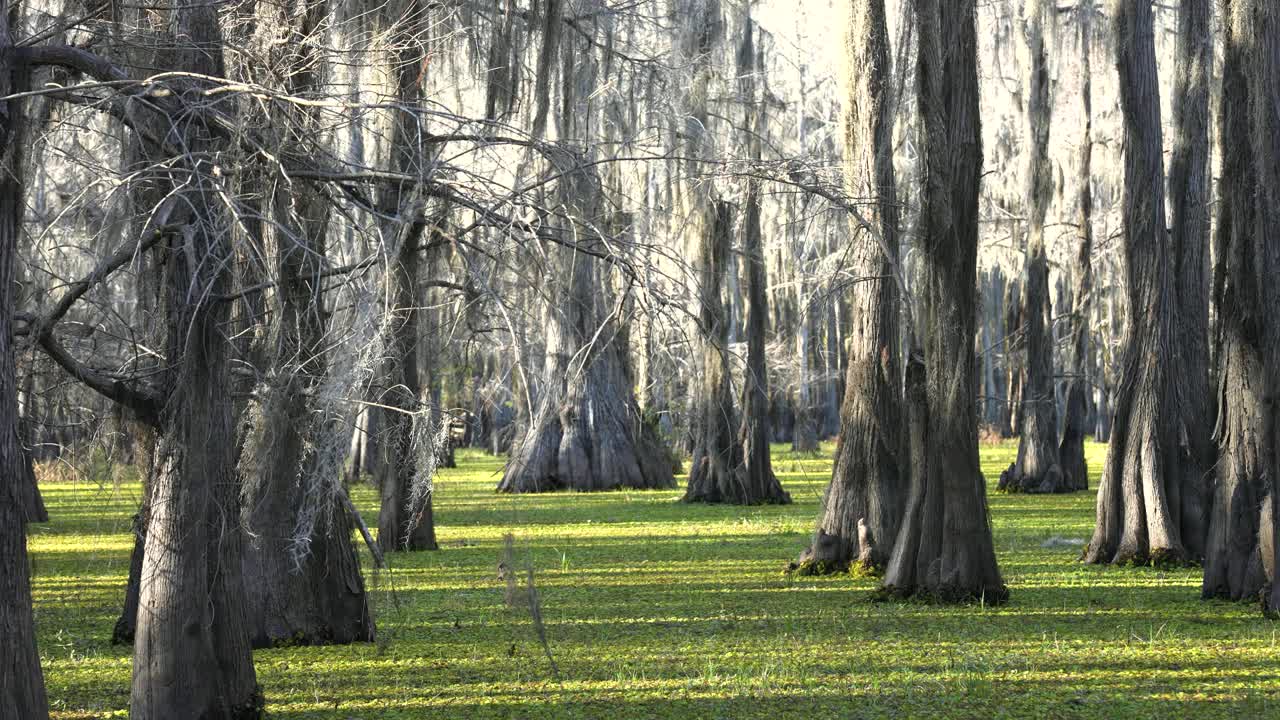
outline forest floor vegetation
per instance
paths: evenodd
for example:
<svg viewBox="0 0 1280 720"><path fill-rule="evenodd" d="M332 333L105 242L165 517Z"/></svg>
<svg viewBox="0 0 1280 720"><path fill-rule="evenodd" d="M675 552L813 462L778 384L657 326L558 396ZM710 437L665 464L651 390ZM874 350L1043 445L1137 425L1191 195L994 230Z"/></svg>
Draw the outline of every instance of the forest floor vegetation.
<svg viewBox="0 0 1280 720"><path fill-rule="evenodd" d="M1192 567L1161 570L1082 565L1077 558L1093 527L1095 492L1106 446L1089 443L1090 491L1069 495L995 494L993 486L1016 453L1016 442L982 447L998 559L1012 598L1001 608L872 602L874 577L791 577L782 570L808 543L831 466L831 446L818 456L774 448L773 467L795 504L753 507L680 504L683 477L676 490L530 495L494 494L503 461L474 451L458 452L458 468L439 472L435 497L439 551L392 555L391 570L372 573L367 550L360 545L378 626L378 642L342 647L282 647L254 653L270 717L326 720L414 718L915 718L1280 718L1280 623L1263 619L1256 606L1199 600L1200 571ZM30 527L36 626L54 719L126 718L132 652L109 641L122 602L132 540L128 531L141 489L129 472L100 470L51 477L42 487L52 523ZM539 613L526 602L509 602L508 574L514 572L524 601L531 564ZM353 494L367 521L376 526L376 492L362 485ZM515 536L509 560L500 567L507 532Z"/></svg>

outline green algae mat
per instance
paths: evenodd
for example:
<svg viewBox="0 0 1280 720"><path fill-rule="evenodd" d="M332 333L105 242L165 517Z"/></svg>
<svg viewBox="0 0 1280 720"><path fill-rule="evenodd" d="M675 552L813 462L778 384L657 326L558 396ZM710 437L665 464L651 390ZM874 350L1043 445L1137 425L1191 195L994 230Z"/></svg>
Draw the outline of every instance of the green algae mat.
<svg viewBox="0 0 1280 720"><path fill-rule="evenodd" d="M339 720L385 718L1043 718L1280 718L1280 625L1262 618L1256 607L1198 600L1199 571L1085 567L1075 561L1092 527L1094 492L1065 496L996 495L993 483L1017 450L1012 444L982 448L999 561L1011 591L1011 604L997 608L874 603L872 577L789 578L782 569L805 546L830 469L830 445L812 457L774 448L775 470L797 503L782 508L679 505L680 490L510 497L493 494L502 460L468 451L437 479L436 502L440 551L392 556L392 569L374 574L361 547L378 626L379 642L345 647L283 647L254 653L271 717ZM129 694L130 650L109 644L128 569L130 515L136 508L140 489L126 471L82 468L42 485L53 523L31 527L36 623L54 718L125 718ZM367 520L376 525L376 495L362 486L354 495ZM499 572L506 532L514 535L509 569ZM1105 447L1087 448L1095 483ZM526 584L532 568L536 614ZM515 573L514 593L502 576Z"/></svg>

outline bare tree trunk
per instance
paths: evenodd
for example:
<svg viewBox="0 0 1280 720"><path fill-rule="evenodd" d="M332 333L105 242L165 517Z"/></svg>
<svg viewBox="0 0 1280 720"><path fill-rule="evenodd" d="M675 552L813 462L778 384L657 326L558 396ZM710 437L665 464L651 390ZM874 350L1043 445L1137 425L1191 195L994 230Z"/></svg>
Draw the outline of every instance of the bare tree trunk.
<svg viewBox="0 0 1280 720"><path fill-rule="evenodd" d="M1184 477L1180 491L1180 504L1170 510L1180 513L1182 541L1190 558L1203 558L1205 535L1205 506L1209 475L1213 472L1214 450L1211 436L1202 430L1214 424L1209 385L1208 271L1209 215L1209 113L1210 73L1213 63L1211 0L1182 0L1178 23L1177 70L1172 107L1175 135L1168 180L1172 225L1170 229L1177 312L1176 326L1179 423L1180 471Z"/></svg>
<svg viewBox="0 0 1280 720"><path fill-rule="evenodd" d="M141 581L147 532L151 514L153 481L155 469L155 453L157 436L154 429L140 422L134 422L136 442L134 466L139 469L142 480L142 491L139 509L132 518L131 529L134 537L123 607L112 630L112 644L132 644L136 633L138 606L141 589Z"/></svg>
<svg viewBox="0 0 1280 720"><path fill-rule="evenodd" d="M586 252L559 246L547 248L552 261L549 297L544 391L531 410L530 423L506 468L497 490L507 492L537 492L568 488L587 492L623 488L669 488L675 485L671 461L653 425L645 421L635 397L634 384L626 359L626 332L596 254L607 251L606 238L598 228L617 227L606 207L603 184L591 157L561 147L547 158L558 178L557 201L568 211L557 220L567 237L574 237ZM561 100L556 115L556 126L563 139L589 143L598 140L596 96L603 72L594 58L597 43L612 42L611 30L592 21L578 27L586 37L573 36L573 41L545 36L543 49L555 42L563 43Z"/></svg>
<svg viewBox="0 0 1280 720"><path fill-rule="evenodd" d="M698 259L700 308L700 327L703 333L700 371L696 390L691 393L697 404L693 424L695 437L685 501L727 502L743 494L738 491L737 470L743 462L741 446L737 443L725 320L721 294L724 258L728 255L734 221L732 206L722 201L715 203L711 216L703 221L704 234Z"/></svg>
<svg viewBox="0 0 1280 720"><path fill-rule="evenodd" d="M1004 322L1004 350L1006 377L1006 392L1005 421L1002 430L1005 437L1014 437L1022 425L1021 419L1023 394L1024 365L1022 361L1025 338L1023 331L1023 304L1021 298L1021 282L1011 278L1005 286L1003 300ZM1015 230L1016 235L1016 224L1010 224Z"/></svg>
<svg viewBox="0 0 1280 720"><path fill-rule="evenodd" d="M1019 449L1016 460L1000 477L999 488L1011 492L1055 493L1069 490L1058 462L1056 407L1053 365L1053 335L1049 322L1052 315L1048 281L1049 269L1045 251L1044 228L1046 213L1053 194L1053 172L1048 153L1051 121L1050 82L1045 46L1046 18L1051 32L1056 7L1046 7L1043 0L1025 0L1024 11L1025 33L1031 62L1027 108L1028 127L1031 141L1026 198L1028 239L1022 303L1026 372L1023 390Z"/></svg>
<svg viewBox="0 0 1280 720"><path fill-rule="evenodd" d="M412 493L415 482L431 482L418 476L433 469L420 466L418 443L431 443L436 439L422 429L426 426L419 370L419 244L426 230L426 221L421 217L420 194L411 183L403 182L388 188L381 200L385 213L396 220L385 225L384 234L399 232L399 223L407 223L409 230L388 270L388 295L393 305L394 319L388 342L378 403L387 407L382 419L385 432L381 456L375 473L381 492L378 541L383 551L437 550L431 492L417 500ZM399 14L392 14L391 68L398 102L411 107L421 103L427 35L430 25L429 8L420 0L404 0ZM418 117L405 109L396 108L390 145L391 165L396 172L425 177L433 149L423 141Z"/></svg>
<svg viewBox="0 0 1280 720"><path fill-rule="evenodd" d="M768 374L765 355L765 318L767 311L766 282L760 222L760 198L758 182L751 181L747 190L743 253L747 269L747 319L746 328L748 348L743 392L742 419L739 435L743 458L742 476L743 496L753 502L790 503L790 496L782 488L772 469L768 432Z"/></svg>
<svg viewBox="0 0 1280 720"><path fill-rule="evenodd" d="M798 561L802 571L815 573L840 571L856 563L867 569L882 569L888 561L902 512L908 468L898 354L898 289L893 277L895 259L885 253L898 251L898 214L893 159L893 126L888 34L883 0L852 0L849 5L850 32L846 39L845 169L848 185L854 196L874 198L872 221L882 237L883 246L853 219L849 219L853 245L850 270L854 275L848 366L835 465L812 543Z"/></svg>
<svg viewBox="0 0 1280 720"><path fill-rule="evenodd" d="M1074 286L1072 314L1070 319L1069 344L1071 378L1068 383L1066 416L1058 456L1066 489L1074 491L1088 489L1088 468L1084 452L1084 440L1087 433L1090 398L1093 392L1091 367L1090 326L1092 318L1093 272L1091 257L1093 249L1092 138L1092 93L1091 68L1093 3L1082 3L1078 6L1081 49L1081 110L1084 125L1079 153L1077 210L1080 235L1073 275Z"/></svg>
<svg viewBox="0 0 1280 720"><path fill-rule="evenodd" d="M22 114L21 100L0 101L0 238L0 717L39 720L48 719L49 710L37 646L33 619L25 529L29 518L28 481L31 461L18 444L18 411L15 354L13 343L17 250L24 204L21 167L22 149L20 145ZM13 40L9 29L10 8L6 5L0 12L0 98L18 90L17 69L13 63Z"/></svg>
<svg viewBox="0 0 1280 720"><path fill-rule="evenodd" d="M745 459L739 438L732 393L726 316L721 296L725 260L729 253L734 225L733 208L728 202L717 201L711 218L705 219L705 232L698 259L700 300L700 324L703 334L700 382L694 394L698 407L694 421L695 443L684 501L741 504L785 503L791 500L775 479L763 487L750 486L743 471Z"/></svg>
<svg viewBox="0 0 1280 720"><path fill-rule="evenodd" d="M1260 522L1259 543L1266 579L1263 595L1263 610L1270 618L1280 617L1280 514L1274 511L1280 501L1280 427L1280 359L1280 288L1274 279L1280 275L1280 108L1280 8L1264 0L1233 0L1242 6L1231 19L1245 44L1255 52L1249 59L1249 106L1252 123L1252 151L1257 163L1257 179L1253 279L1261 289L1261 305L1257 314L1261 327L1252 329L1260 332L1262 347L1261 457L1264 471L1270 483Z"/></svg>
<svg viewBox="0 0 1280 720"><path fill-rule="evenodd" d="M913 436L913 472L923 473L923 479L913 478L911 496L882 582L885 595L930 598L946 602L980 601L990 605L1005 602L1009 596L996 563L985 486L978 458L974 339L977 300L978 201L981 177L981 149L975 0L914 0L919 42L917 72L918 101L926 138L921 239L925 276L924 320L927 420L918 420L919 409L912 411L912 432L923 431L925 443Z"/></svg>
<svg viewBox="0 0 1280 720"><path fill-rule="evenodd" d="M810 291L810 283L801 275L796 281L796 304L799 310L799 316L795 331L795 348L798 372L793 400L794 424L792 434L792 451L797 452L816 452L819 445L816 409L814 401L813 362L815 343L813 339L815 312L812 302L816 294ZM805 266L812 259L805 254Z"/></svg>
<svg viewBox="0 0 1280 720"><path fill-rule="evenodd" d="M1097 500L1097 525L1083 560L1092 563L1176 564L1189 559L1183 539L1179 500L1184 480L1180 465L1176 367L1170 357L1175 339L1176 299L1165 226L1164 181L1158 82L1150 0L1115 0L1113 10L1124 126L1124 196L1122 209L1128 315L1112 433Z"/></svg>
<svg viewBox="0 0 1280 720"><path fill-rule="evenodd" d="M1255 267L1258 210L1256 200L1258 173L1252 144L1239 139L1252 137L1248 67L1253 61L1249 33L1240 23L1246 0L1223 0L1224 67L1218 119L1222 164L1221 195L1214 238L1215 278L1214 300L1217 320L1218 406L1214 437L1218 452L1208 525L1201 596L1237 600L1256 598L1264 588L1263 560L1260 554L1261 507L1268 496L1267 439L1263 436L1264 364L1259 326L1264 322L1260 268Z"/></svg>
<svg viewBox="0 0 1280 720"><path fill-rule="evenodd" d="M320 288L329 224L328 204L311 187L279 184L267 204L274 220L263 234L276 255L279 288L274 295L272 338L266 353L276 371L262 392L255 423L240 462L246 480L244 518L249 535L243 564L251 642L256 648L295 644L346 643L373 639L373 628L346 509L335 497L299 553L294 535L304 487L327 487L326 483L298 482L298 475L329 471L316 465L316 453L308 448L316 414L307 400L322 382L326 372L325 344L330 320ZM272 65L288 67L286 90L293 96L307 96L319 89L321 67L310 46L328 11L328 0L311 0L296 17L270 6L259 6L261 45L271 58L285 47L289 54ZM319 132L318 117L293 108L290 124L300 133Z"/></svg>
<svg viewBox="0 0 1280 720"><path fill-rule="evenodd" d="M263 697L256 681L244 614L240 525L226 520L238 516L231 400L227 397L229 342L222 331L228 318L227 304L209 300L230 289L229 219L221 211L216 186L221 180L203 163L182 170L183 211L187 231L173 236L168 254L168 340L165 354L175 366L168 374L154 479L152 512L145 547L133 668L131 716L137 720L165 720L173 717L255 719L263 714ZM223 74L221 33L216 8L209 3L175 7L170 24L177 42L172 68L217 78ZM218 149L196 116L184 128L184 142L196 159ZM188 103L198 107L208 85L192 79L189 86L178 88Z"/></svg>

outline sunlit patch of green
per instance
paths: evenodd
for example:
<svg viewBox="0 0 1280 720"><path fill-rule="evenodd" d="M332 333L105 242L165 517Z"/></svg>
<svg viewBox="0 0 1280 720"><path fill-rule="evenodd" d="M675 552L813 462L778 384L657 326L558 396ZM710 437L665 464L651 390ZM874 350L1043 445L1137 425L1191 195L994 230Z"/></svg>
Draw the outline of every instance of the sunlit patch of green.
<svg viewBox="0 0 1280 720"><path fill-rule="evenodd" d="M801 578L781 571L806 546L831 467L829 444L816 456L775 448L774 467L796 504L745 508L678 504L681 490L511 497L492 493L502 461L471 451L459 453L459 469L442 472L436 488L439 552L391 556L393 570L370 575L380 642L346 647L290 647L257 651L255 666L274 718L721 718L904 717L971 718L1280 718L1280 624L1262 618L1255 606L1199 601L1196 569L1101 568L1076 562L1092 528L1094 492L1057 496L988 494L998 554L1011 600L1000 608L869 602L877 580L845 574ZM109 643L127 571L138 485L116 474L52 483L43 488L54 523L31 528L38 634L55 718L126 717L131 653ZM524 599L507 608L497 568L505 532L513 532L520 583L532 566L546 635L560 673L554 677ZM1014 459L1015 444L983 447L983 471L991 482ZM362 486L353 494L367 520L376 525L376 493ZM1105 448L1089 445L1090 468L1098 472Z"/></svg>

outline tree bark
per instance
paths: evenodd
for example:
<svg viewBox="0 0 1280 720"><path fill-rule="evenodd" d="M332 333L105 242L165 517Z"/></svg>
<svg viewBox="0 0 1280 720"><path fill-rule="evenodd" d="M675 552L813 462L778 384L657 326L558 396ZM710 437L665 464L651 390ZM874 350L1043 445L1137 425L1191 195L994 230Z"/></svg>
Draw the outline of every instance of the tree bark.
<svg viewBox="0 0 1280 720"><path fill-rule="evenodd" d="M846 39L845 171L849 188L856 197L875 198L870 219L882 237L883 247L852 218L849 225L853 241L850 271L854 275L846 382L835 463L811 546L798 560L803 572L819 573L842 571L855 562L867 569L881 569L887 564L902 512L908 464L900 382L898 343L900 309L893 258L885 253L898 251L898 213L893 158L893 126L888 38L884 0L850 0L850 32Z"/></svg>
<svg viewBox="0 0 1280 720"><path fill-rule="evenodd" d="M1161 128L1151 2L1147 0L1115 0L1113 11L1124 127L1124 191L1122 207L1128 318L1116 397L1112 433L1097 500L1097 521L1093 537L1083 556L1086 563L1149 564L1180 563L1190 558L1182 534L1180 501L1185 479L1180 469L1179 429L1181 418L1176 396L1178 382L1172 356L1176 335L1176 299L1170 259L1171 249L1164 225L1165 211Z"/></svg>
<svg viewBox="0 0 1280 720"><path fill-rule="evenodd" d="M1260 210L1258 223L1261 233L1261 261L1256 265L1266 280L1264 287L1265 316L1267 320L1263 358L1267 401L1262 429L1268 439L1270 489L1269 498L1273 509L1280 500L1280 434L1280 403L1275 401L1280 395L1280 288L1274 280L1280 276L1280 9L1273 3L1252 0L1259 59L1253 66L1252 77L1256 107L1255 116L1255 147L1260 169L1258 198ZM1264 562L1271 567L1264 611L1272 618L1280 616L1280 573L1275 572L1280 563L1280 517L1273 512L1270 517L1263 516L1262 528L1266 536Z"/></svg>
<svg viewBox="0 0 1280 720"><path fill-rule="evenodd" d="M131 527L134 538L122 610L113 628L112 635L112 645L132 644L136 635L138 607L148 525L150 521L152 502L152 488L154 484L156 437L154 429L142 423L134 422L136 439L135 464L142 478L142 491L139 509L132 518Z"/></svg>
<svg viewBox="0 0 1280 720"><path fill-rule="evenodd" d="M792 498L783 488L772 470L768 430L768 375L765 345L765 320L767 311L765 266L760 221L761 204L759 183L753 180L748 182L744 223L743 255L747 268L747 308L746 329L748 348L743 390L742 417L739 439L743 457L742 478L743 498L752 502L789 503Z"/></svg>
<svg viewBox="0 0 1280 720"><path fill-rule="evenodd" d="M990 605L1007 601L1008 592L997 566L977 446L976 361L973 344L977 297L978 205L982 158L979 110L975 0L914 0L918 44L917 81L919 107L925 134L923 206L920 229L925 282L924 305L925 364L927 419L912 418L913 472L923 472L923 478L913 478L911 494L881 588L888 596L929 598L945 602L979 601Z"/></svg>
<svg viewBox="0 0 1280 720"><path fill-rule="evenodd" d="M544 389L535 402L523 439L515 448L497 489L502 492L537 492L567 489L594 491L623 488L652 489L674 487L673 464L653 425L642 416L627 359L626 333L600 264L591 253L607 251L608 239L600 228L616 228L607 205L601 178L591 155L561 147L548 157L550 168L559 178L556 188L558 204L567 210L554 221L587 252L560 246L546 248L551 261L547 311ZM557 41L565 45L561 62L564 81L556 114L556 126L563 140L590 144L598 140L599 111L596 90L602 81L593 43L612 42L611 30L590 22L581 29L588 36L557 39L545 32L544 49Z"/></svg>
<svg viewBox="0 0 1280 720"><path fill-rule="evenodd" d="M1001 430L1004 437L1014 437L1021 427L1024 369L1023 363L1025 339L1023 331L1023 309L1021 285L1026 281L1019 282L1016 278L1012 278L1005 284L1003 300L1005 372L1006 371L1005 415ZM1010 225L1016 230L1016 223Z"/></svg>
<svg viewBox="0 0 1280 720"><path fill-rule="evenodd" d="M695 442L684 502L747 504L788 503L790 498L770 472L753 485L745 470L744 449L739 439L732 393L726 317L721 295L725 261L729 253L734 223L733 206L725 201L716 201L712 216L704 221L705 232L698 261L702 340L701 375L695 394L697 409L694 421Z"/></svg>
<svg viewBox="0 0 1280 720"><path fill-rule="evenodd" d="M1044 237L1045 218L1053 192L1053 172L1048 153L1051 122L1050 81L1045 45L1046 16L1051 28L1056 7L1046 7L1043 0L1026 0L1024 7L1025 34L1031 63L1026 111L1030 138L1030 157L1027 178L1026 198L1028 239L1022 302L1026 375L1023 389L1019 448L1016 460L1001 476L998 488L1011 492L1057 493L1069 490L1058 462L1056 406L1053 365L1053 333L1048 323L1052 315Z"/></svg>
<svg viewBox="0 0 1280 720"><path fill-rule="evenodd" d="M222 330L228 321L228 304L208 300L226 293L230 286L229 218L224 216L217 186L222 181L205 159L221 150L197 114L183 126L184 144L192 153L169 182L182 196L183 232L170 235L166 271L167 336L165 354L173 366L164 377L166 402L161 414L151 512L144 553L133 669L131 716L137 720L158 720L178 717L243 719L263 716L263 699L256 681L244 617L244 589L241 573L241 527L227 518L237 518L239 490L235 475L231 400L226 394L230 345ZM215 6L203 3L174 8L169 25L176 41L170 67L202 76L223 76L221 31ZM209 85L198 79L178 81L175 88L188 107L199 107Z"/></svg>
<svg viewBox="0 0 1280 720"><path fill-rule="evenodd" d="M1209 222L1209 112L1210 74L1213 63L1212 28L1212 8L1210 0L1182 0L1178 23L1177 62L1173 107L1174 139L1168 177L1171 219L1170 236L1176 297L1177 394L1180 417L1179 426L1180 471L1184 476L1179 506L1170 510L1179 513L1183 544L1190 558L1202 558L1204 553L1207 480L1214 468L1214 450L1211 436L1203 430L1214 425L1209 382L1209 334L1208 265Z"/></svg>
<svg viewBox="0 0 1280 720"><path fill-rule="evenodd" d="M1264 384L1261 328L1263 324L1262 278L1256 267L1255 237L1258 230L1256 199L1258 172L1251 143L1239 139L1252 137L1248 69L1251 61L1248 30L1240 26L1241 0L1223 0L1223 79L1219 109L1219 144L1222 160L1221 198L1214 238L1215 276L1214 302L1217 319L1218 407L1214 438L1218 454L1210 506L1203 572L1202 597L1236 600L1255 599L1264 588L1263 562L1260 553L1261 508L1268 495L1266 438L1262 435Z"/></svg>
<svg viewBox="0 0 1280 720"><path fill-rule="evenodd" d="M304 487L326 487L326 483L298 482L299 475L332 470L318 465L315 451L309 449L316 412L307 399L321 384L326 373L325 344L330 321L320 288L329 224L328 204L309 186L278 184L266 205L275 221L266 225L264 251L274 250L279 286L272 298L275 322L266 354L275 372L261 392L254 424L239 463L246 479L244 521L249 534L243 565L251 643L256 647L302 644L346 643L372 640L374 633L347 512L335 497L299 552L295 535ZM328 0L312 0L295 16L271 6L259 6L261 43L274 67L287 67L286 89L292 96L306 96L320 89L322 65L309 45L328 12ZM304 110L290 107L286 126L297 130L292 141L305 148L307 132L319 132L318 117ZM289 55L276 57L286 47Z"/></svg>
<svg viewBox="0 0 1280 720"><path fill-rule="evenodd" d="M16 141L21 137L22 101L0 101L0 213L0 717L45 720L49 713L33 618L25 527L29 519L28 477L31 461L19 446L16 364L13 342L17 249L24 204L21 170L22 146ZM10 9L7 5L0 10L0 98L15 91L17 69L13 63L13 42L9 25Z"/></svg>
<svg viewBox="0 0 1280 720"><path fill-rule="evenodd" d="M751 498L770 498L772 502L789 503L790 499L772 470L768 422L769 399L766 354L767 282L761 223L761 194L759 180L749 179L745 186L742 254L746 277L746 326L747 354L742 399L742 419L738 438L743 450L743 484ZM764 47L756 47L754 26L749 7L741 15L741 40L738 47L739 92L744 108L744 126L749 130L744 140L752 160L759 163L761 157L761 138L767 131L766 112L763 101L757 94L756 76L764 71Z"/></svg>
<svg viewBox="0 0 1280 720"><path fill-rule="evenodd" d="M1092 317L1093 273L1091 257L1093 249L1092 137L1092 93L1091 70L1093 4L1082 3L1078 6L1081 49L1081 111L1083 119L1082 139L1079 153L1077 214L1080 236L1073 273L1074 289L1069 335L1070 380L1068 384L1065 421L1058 456L1065 487L1071 491L1088 489L1088 468L1084 452L1084 440L1088 430L1089 400L1093 393L1091 368L1090 325Z"/></svg>
<svg viewBox="0 0 1280 720"><path fill-rule="evenodd" d="M420 462L431 455L414 451L419 445L430 446L435 440L430 431L419 371L419 242L428 225L416 215L422 211L418 188L408 181L388 186L380 200L386 214L396 220L384 224L383 235L399 232L401 223L408 224L408 233L390 263L387 289L393 316L382 374L379 404L385 406L380 460L375 469L376 482L381 491L378 542L383 552L437 550L431 492L414 494L415 484L433 481L419 475L432 473L434 462ZM427 65L424 49L431 18L429 9L422 0L404 0L397 15L392 14L390 61L397 102L407 107L420 105L423 97L421 84ZM398 107L394 112L389 162L396 172L424 177L432 160L432 147L423 143L418 116Z"/></svg>

